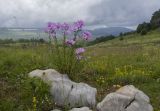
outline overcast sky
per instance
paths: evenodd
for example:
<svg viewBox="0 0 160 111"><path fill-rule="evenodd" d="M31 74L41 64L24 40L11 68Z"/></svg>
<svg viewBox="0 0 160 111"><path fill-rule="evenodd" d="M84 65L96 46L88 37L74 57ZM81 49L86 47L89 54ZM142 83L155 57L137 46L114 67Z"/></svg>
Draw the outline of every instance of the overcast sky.
<svg viewBox="0 0 160 111"><path fill-rule="evenodd" d="M46 23L50 21L57 22L72 22L80 19L85 21L87 25L87 26L94 27L120 26L133 28L135 27L140 23L144 21L149 21L151 16L153 12L159 9L160 9L160 0L0 0L0 27L44 27Z"/></svg>

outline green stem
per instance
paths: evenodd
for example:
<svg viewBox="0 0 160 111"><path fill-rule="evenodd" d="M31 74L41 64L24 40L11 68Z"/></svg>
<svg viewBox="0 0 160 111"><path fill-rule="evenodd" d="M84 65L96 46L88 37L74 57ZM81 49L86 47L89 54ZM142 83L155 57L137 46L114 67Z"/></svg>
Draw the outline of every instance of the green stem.
<svg viewBox="0 0 160 111"><path fill-rule="evenodd" d="M74 48L71 47L70 50L69 59L68 70L69 74L70 74L74 73L72 71L73 62L75 61L74 54Z"/></svg>
<svg viewBox="0 0 160 111"><path fill-rule="evenodd" d="M63 60L64 64L64 68L68 68L65 66L67 65L66 61L67 63L66 58L66 44L65 46L66 36L64 31L63 40L63 52L64 56L63 54L64 58L64 62ZM64 69L64 73L66 73L66 70L68 69Z"/></svg>
<svg viewBox="0 0 160 111"><path fill-rule="evenodd" d="M51 35L49 35L49 47L48 47L50 52L52 53L52 49L51 46L52 48L51 39Z"/></svg>
<svg viewBox="0 0 160 111"><path fill-rule="evenodd" d="M59 61L56 62L57 64L58 69L61 70L60 68L61 66L61 61L62 63L60 55L60 49L59 49L57 37L55 35L54 40L55 46L55 50L56 54L55 52L57 58L55 58Z"/></svg>

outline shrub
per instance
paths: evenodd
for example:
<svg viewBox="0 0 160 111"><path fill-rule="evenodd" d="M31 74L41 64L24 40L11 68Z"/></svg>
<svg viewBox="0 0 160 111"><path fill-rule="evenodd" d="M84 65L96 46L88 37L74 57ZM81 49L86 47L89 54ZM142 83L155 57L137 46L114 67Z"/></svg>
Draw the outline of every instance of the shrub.
<svg viewBox="0 0 160 111"><path fill-rule="evenodd" d="M123 40L124 40L123 36L122 36L118 39L122 41Z"/></svg>
<svg viewBox="0 0 160 111"><path fill-rule="evenodd" d="M147 32L144 28L141 32L141 35L146 35L147 33Z"/></svg>
<svg viewBox="0 0 160 111"><path fill-rule="evenodd" d="M160 10L159 10L155 12L154 13L150 21L152 28L152 29L156 29L156 28L160 27Z"/></svg>
<svg viewBox="0 0 160 111"><path fill-rule="evenodd" d="M138 25L137 29L137 33L141 33L145 31L145 32L149 32L151 29L151 24L149 23L144 22L144 23Z"/></svg>
<svg viewBox="0 0 160 111"><path fill-rule="evenodd" d="M141 24L139 24L136 31L138 32L136 33L141 33L142 36L144 34L145 36L146 32L150 32L148 31L156 29L160 27L160 10L157 10L159 11L154 12L150 21L150 23L147 23L145 22Z"/></svg>
<svg viewBox="0 0 160 111"><path fill-rule="evenodd" d="M92 41L88 43L88 45L92 45L103 42L108 41L116 38L114 37L116 36L110 35L109 36L105 36L99 37Z"/></svg>

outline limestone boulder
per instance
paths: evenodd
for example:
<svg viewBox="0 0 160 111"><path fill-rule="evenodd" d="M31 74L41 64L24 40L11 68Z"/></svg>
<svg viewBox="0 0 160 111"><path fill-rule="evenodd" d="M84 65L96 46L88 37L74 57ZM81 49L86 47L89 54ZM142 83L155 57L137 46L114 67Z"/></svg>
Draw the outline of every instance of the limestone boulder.
<svg viewBox="0 0 160 111"><path fill-rule="evenodd" d="M53 97L54 102L59 106L63 106L61 107L68 106L72 108L75 107L81 107L85 106L90 107L95 107L96 103L96 96L97 92L96 88L94 88L88 85L89 84L82 83L78 83L71 81L67 75L61 74L55 70L53 69L49 69L45 70L35 70L29 73L29 76L33 78L34 77L38 77L42 79L43 81L51 86L50 91Z"/></svg>
<svg viewBox="0 0 160 111"><path fill-rule="evenodd" d="M108 94L102 101L103 102L98 103L97 108L98 111L153 111L153 108L150 103L149 97L141 91L136 88L132 85L128 85L126 86L125 86L116 91L116 92Z"/></svg>

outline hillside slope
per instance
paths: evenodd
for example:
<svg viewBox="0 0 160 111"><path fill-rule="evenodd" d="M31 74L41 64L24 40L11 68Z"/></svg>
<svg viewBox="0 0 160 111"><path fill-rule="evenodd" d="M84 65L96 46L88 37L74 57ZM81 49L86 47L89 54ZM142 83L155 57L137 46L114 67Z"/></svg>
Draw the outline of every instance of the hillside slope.
<svg viewBox="0 0 160 111"><path fill-rule="evenodd" d="M120 45L135 44L142 44L147 43L145 44L150 43L157 43L159 42L160 44L160 29L159 29L152 31L147 34L148 35L143 35L143 36L139 34L137 34L137 33L124 36L123 35L123 40L120 40L120 37L117 37L116 39L105 42L104 42L96 45L106 46L111 45L109 46Z"/></svg>
<svg viewBox="0 0 160 111"><path fill-rule="evenodd" d="M134 85L144 92L151 98L151 102L153 106L155 111L159 111L160 107L159 105L160 103L160 95L159 91L160 87L160 33L159 29L154 31L150 32L146 35L142 36L138 34L133 34L122 37L125 39L121 40L118 38L91 46L89 46L87 50L87 54L90 58L89 64L91 73L92 75L93 73L97 76L95 77L99 76L105 78L106 82L103 84L110 84L116 84L125 85L130 84Z"/></svg>

